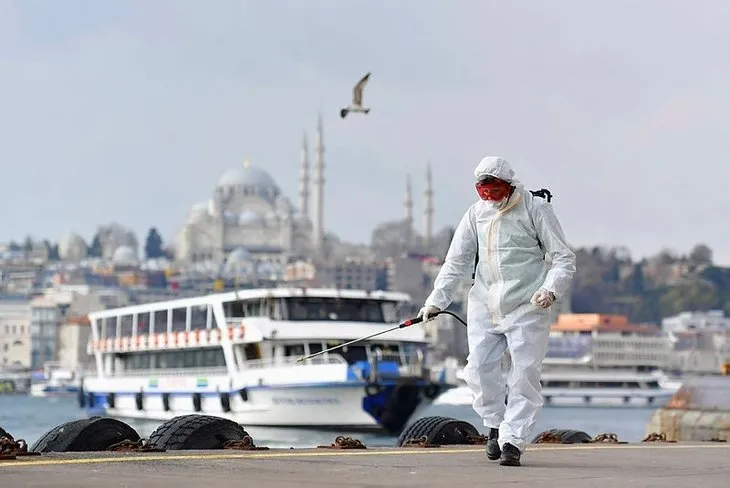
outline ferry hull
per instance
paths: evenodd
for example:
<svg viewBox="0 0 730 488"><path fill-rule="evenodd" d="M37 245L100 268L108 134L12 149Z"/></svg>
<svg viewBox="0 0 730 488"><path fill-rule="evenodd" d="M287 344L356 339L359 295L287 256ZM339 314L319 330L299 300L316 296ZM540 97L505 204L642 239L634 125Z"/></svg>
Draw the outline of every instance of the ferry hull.
<svg viewBox="0 0 730 488"><path fill-rule="evenodd" d="M659 408L667 404L676 391L671 389L651 391L641 390L637 391L617 389L557 389L543 388L542 393L545 407L565 406L574 407L654 407ZM472 405L472 392L467 386L460 386L444 393L434 400L434 404L449 405Z"/></svg>
<svg viewBox="0 0 730 488"><path fill-rule="evenodd" d="M430 403L437 393L432 383L420 380L411 382L403 381L374 384L346 382L317 385L272 387L248 387L234 392L222 393L201 391L181 392L116 392L112 395L107 392L81 392L87 415L105 415L122 419L165 421L181 415L192 414L214 415L232 420L244 426L299 427L321 429L343 428L353 431L381 431L398 435L418 407Z"/></svg>

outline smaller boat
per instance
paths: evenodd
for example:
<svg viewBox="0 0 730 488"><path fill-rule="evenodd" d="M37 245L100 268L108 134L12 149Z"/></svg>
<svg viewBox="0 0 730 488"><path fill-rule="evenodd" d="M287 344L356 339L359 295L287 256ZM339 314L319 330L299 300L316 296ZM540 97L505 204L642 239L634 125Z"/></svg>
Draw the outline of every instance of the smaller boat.
<svg viewBox="0 0 730 488"><path fill-rule="evenodd" d="M647 373L621 370L607 370L589 371L569 370L560 370L544 371L541 380L543 398L546 406L645 407L661 407L668 402L681 385L681 381L671 380L659 370ZM471 405L473 397L469 388L463 381L463 372L459 371L457 375L462 382L460 386L447 390L434 400L433 404Z"/></svg>
<svg viewBox="0 0 730 488"><path fill-rule="evenodd" d="M39 373L35 373L31 376L30 395L38 397L69 397L77 395L81 387L80 378L75 373L64 368L58 362L45 362L43 368L43 372Z"/></svg>

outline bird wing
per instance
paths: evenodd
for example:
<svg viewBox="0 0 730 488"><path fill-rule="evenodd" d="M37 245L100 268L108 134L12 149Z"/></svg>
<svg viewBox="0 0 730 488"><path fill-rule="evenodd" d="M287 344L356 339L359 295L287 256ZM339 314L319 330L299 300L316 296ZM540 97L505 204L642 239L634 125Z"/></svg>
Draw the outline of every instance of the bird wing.
<svg viewBox="0 0 730 488"><path fill-rule="evenodd" d="M356 106L360 106L362 103L362 95L363 89L368 80L371 73L369 71L357 84L354 88L353 93L353 104Z"/></svg>

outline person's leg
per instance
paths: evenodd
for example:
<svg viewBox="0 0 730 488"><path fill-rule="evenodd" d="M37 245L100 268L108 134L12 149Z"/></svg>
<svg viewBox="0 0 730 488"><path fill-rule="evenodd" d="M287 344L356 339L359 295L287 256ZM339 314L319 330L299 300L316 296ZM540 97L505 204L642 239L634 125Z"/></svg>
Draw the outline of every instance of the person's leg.
<svg viewBox="0 0 730 488"><path fill-rule="evenodd" d="M520 452L516 453L518 465L520 455L525 449L528 437L531 433L543 404L540 381L541 377L541 366L547 350L550 328L554 319L553 314L548 311L536 308L516 317L505 332L507 346L511 356L512 365L507 375L508 400L504 419L500 426L499 444L503 452L505 444L509 443ZM511 464L509 459L506 464Z"/></svg>
<svg viewBox="0 0 730 488"><path fill-rule="evenodd" d="M464 371L464 378L473 395L473 409L482 419L484 426L490 429L487 447L487 456L492 460L498 459L501 453L497 441L498 434L497 430L504 419L506 387L506 375L502 368L502 358L507 346L507 342L504 335L490 332L486 327L480 327L470 324L468 331L468 337L469 353Z"/></svg>

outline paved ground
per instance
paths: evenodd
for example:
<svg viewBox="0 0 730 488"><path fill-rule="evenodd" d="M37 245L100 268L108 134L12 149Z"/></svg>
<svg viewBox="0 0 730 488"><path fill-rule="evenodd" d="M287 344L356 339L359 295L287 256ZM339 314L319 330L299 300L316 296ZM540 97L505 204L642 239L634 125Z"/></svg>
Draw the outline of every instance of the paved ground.
<svg viewBox="0 0 730 488"><path fill-rule="evenodd" d="M430 487L482 487L486 486L579 488L666 487L728 488L730 481L730 443L653 443L618 445L529 445L521 467L503 467L486 459L481 446L447 446L431 448L344 450L312 449L253 451L175 451L163 453L112 453L48 454L11 461L0 461L0 488L48 487L99 488L133 487L138 488L289 487L376 487L407 486Z"/></svg>

